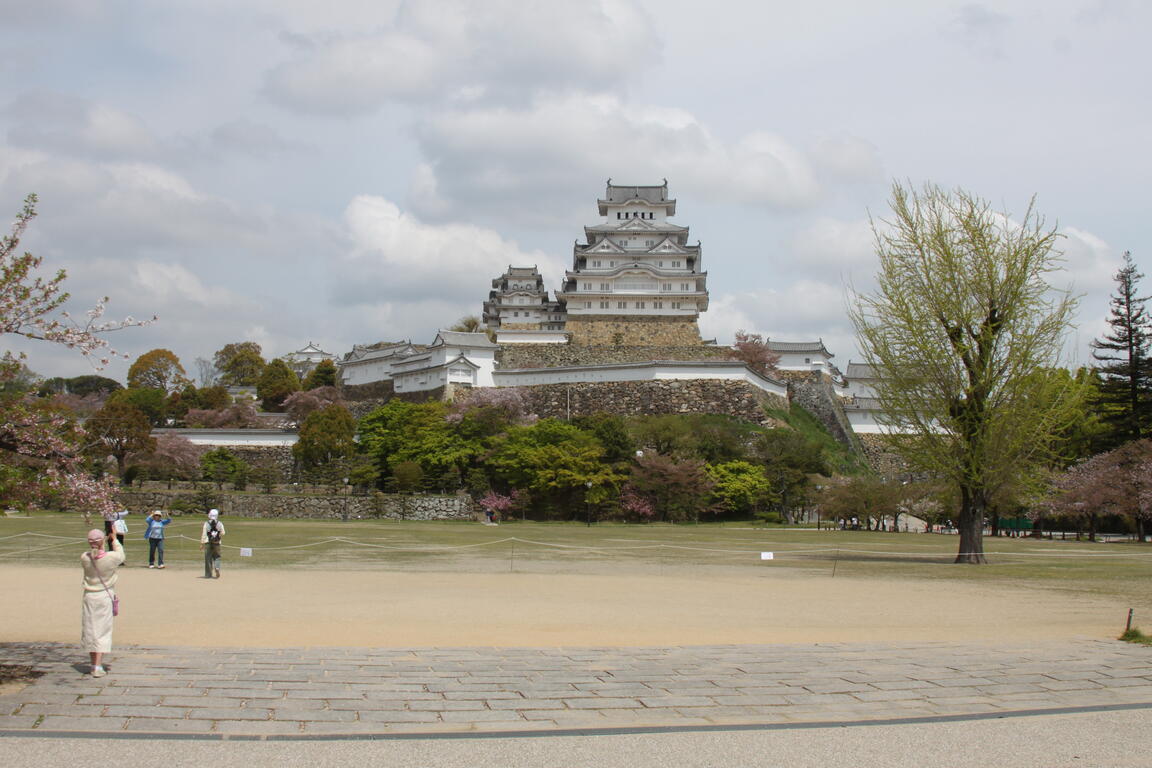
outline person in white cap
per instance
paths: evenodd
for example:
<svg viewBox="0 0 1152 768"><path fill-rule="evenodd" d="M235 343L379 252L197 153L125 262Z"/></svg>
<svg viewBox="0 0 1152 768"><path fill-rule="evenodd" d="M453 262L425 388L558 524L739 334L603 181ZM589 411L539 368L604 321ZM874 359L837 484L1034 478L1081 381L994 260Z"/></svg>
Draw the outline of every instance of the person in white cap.
<svg viewBox="0 0 1152 768"><path fill-rule="evenodd" d="M201 540L201 548L204 553L204 563L205 571L204 578L219 578L221 562L221 541L225 533L224 527L219 520L219 510L211 509L208 514L208 519L203 525Z"/></svg>

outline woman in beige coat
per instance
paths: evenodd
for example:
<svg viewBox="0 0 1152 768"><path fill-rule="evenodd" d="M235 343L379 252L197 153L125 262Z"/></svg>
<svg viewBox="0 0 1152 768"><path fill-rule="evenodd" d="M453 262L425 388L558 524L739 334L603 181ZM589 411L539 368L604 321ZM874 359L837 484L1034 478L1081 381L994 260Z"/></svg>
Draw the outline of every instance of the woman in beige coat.
<svg viewBox="0 0 1152 768"><path fill-rule="evenodd" d="M111 650L113 619L114 589L118 574L117 569L124 561L124 550L114 535L106 538L105 533L97 528L88 532L87 541L90 549L80 557L84 576L83 582L82 627L81 643L90 656L92 677L103 677L106 673L101 661L103 655ZM112 546L112 552L105 552L106 541Z"/></svg>

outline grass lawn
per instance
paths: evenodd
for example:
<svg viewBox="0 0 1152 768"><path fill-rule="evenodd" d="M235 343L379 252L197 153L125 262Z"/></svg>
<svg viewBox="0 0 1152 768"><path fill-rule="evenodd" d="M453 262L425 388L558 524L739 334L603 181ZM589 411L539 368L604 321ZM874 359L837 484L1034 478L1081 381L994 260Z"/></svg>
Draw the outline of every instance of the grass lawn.
<svg viewBox="0 0 1152 768"><path fill-rule="evenodd" d="M280 568L289 566L335 570L385 570L469 572L587 573L690 572L694 569L770 569L832 578L940 580L942 588L951 580L999 584L1008 590L1041 587L1130 599L1140 617L1152 610L1152 544L985 538L989 566L952 565L958 544L957 536L766 528L749 523L686 525L646 525L509 522L494 527L471 522L424 522L224 519L227 530L224 553L228 568ZM84 550L85 525L74 513L35 513L29 517L0 517L0 563L68 565ZM202 559L198 543L203 517L176 517L167 530L166 560L171 564L197 565ZM130 565L141 565L148 557L142 516L132 515L126 540ZM240 557L240 547L252 549L251 557ZM761 552L773 552L772 561L761 560Z"/></svg>

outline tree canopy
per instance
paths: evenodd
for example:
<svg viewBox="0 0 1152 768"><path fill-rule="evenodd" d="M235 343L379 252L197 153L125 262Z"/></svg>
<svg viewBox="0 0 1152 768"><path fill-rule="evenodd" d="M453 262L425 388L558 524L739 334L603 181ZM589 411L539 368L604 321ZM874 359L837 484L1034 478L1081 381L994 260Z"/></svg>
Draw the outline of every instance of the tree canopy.
<svg viewBox="0 0 1152 768"><path fill-rule="evenodd" d="M1055 244L1058 235L1029 206L1020 222L993 210L987 202L964 190L948 191L930 184L916 191L897 183L892 186L892 219L872 222L880 265L875 291L856 295L850 312L865 360L877 372L876 391L883 426L900 436L890 444L913 467L949 480L960 494L958 562L985 563L982 532L989 501L1001 486L1025 480L1053 457L1058 437L1078 412L1082 391L1068 380L1036 373L1061 366L1061 350L1077 303L1068 291L1055 289L1048 279L1059 267Z"/></svg>
<svg viewBox="0 0 1152 768"><path fill-rule="evenodd" d="M152 349L142 355L129 367L127 379L129 388L148 388L162 390L165 394L181 390L190 383L185 370L176 355L168 349Z"/></svg>
<svg viewBox="0 0 1152 768"><path fill-rule="evenodd" d="M81 509L86 517L91 512L110 513L116 510L113 486L85 471L82 450L86 436L75 420L53 405L0 387L0 501L6 503L42 501L52 495L54 504ZM119 323L103 321L107 298L85 313L86 320L78 322L63 308L69 297L62 287L67 274L61 269L50 278L37 275L43 258L19 250L20 240L36 214L37 196L29 194L8 235L0 241L0 336L17 336L78 351L99 370L115 355L103 334L108 331L144 323L127 318ZM13 380L22 373L24 356L5 350L0 359L0 383Z"/></svg>
<svg viewBox="0 0 1152 768"><path fill-rule="evenodd" d="M300 383L297 376L283 360L275 359L267 364L260 376L257 385L257 395L262 401L262 406L265 411L276 411L280 409L283 403L291 394L300 390Z"/></svg>
<svg viewBox="0 0 1152 768"><path fill-rule="evenodd" d="M256 386L266 365L260 345L255 342L248 341L227 344L215 353L212 361L220 376L220 383L226 386Z"/></svg>
<svg viewBox="0 0 1152 768"><path fill-rule="evenodd" d="M1114 276L1117 286L1110 302L1109 330L1104 336L1093 341L1093 356L1100 364L1097 368L1100 378L1098 399L1103 417L1113 428L1114 436L1110 442L1114 445L1127 440L1136 440L1147 435L1152 427L1152 361L1149 348L1152 343L1152 323L1145 306L1148 297L1139 296L1138 282L1143 276L1137 269L1129 251L1124 253L1124 265Z"/></svg>
<svg viewBox="0 0 1152 768"><path fill-rule="evenodd" d="M307 375L302 385L303 390L310 390L322 387L334 387L337 383L337 368L332 360L325 359L320 361Z"/></svg>

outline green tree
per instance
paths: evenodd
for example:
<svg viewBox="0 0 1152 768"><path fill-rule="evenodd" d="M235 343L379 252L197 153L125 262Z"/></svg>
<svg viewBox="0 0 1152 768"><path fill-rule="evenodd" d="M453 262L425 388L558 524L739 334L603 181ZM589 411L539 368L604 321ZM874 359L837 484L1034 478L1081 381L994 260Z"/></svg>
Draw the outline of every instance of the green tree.
<svg viewBox="0 0 1152 768"><path fill-rule="evenodd" d="M1118 286L1110 301L1109 332L1102 338L1092 341L1093 357L1101 363L1097 368L1100 378L1098 399L1104 419L1112 426L1114 434L1109 442L1113 446L1128 440L1137 440L1148 435L1152 414L1152 359L1149 354L1152 343L1152 322L1145 307L1146 298L1139 295L1138 282L1143 276L1137 269L1129 252L1124 252L1124 266L1113 276Z"/></svg>
<svg viewBox="0 0 1152 768"><path fill-rule="evenodd" d="M319 362L307 375L302 386L303 390L307 391L322 387L329 387L337 385L337 369L333 361L325 359Z"/></svg>
<svg viewBox="0 0 1152 768"><path fill-rule="evenodd" d="M214 354L213 363L220 376L220 383L226 386L257 386L266 364L262 356L261 346L257 343L248 341L228 344Z"/></svg>
<svg viewBox="0 0 1152 768"><path fill-rule="evenodd" d="M285 399L293 393L300 390L300 383L296 374L281 359L275 359L268 363L261 374L257 386L257 395L261 399L263 409L270 412L278 410Z"/></svg>
<svg viewBox="0 0 1152 768"><path fill-rule="evenodd" d="M1058 436L1078 411L1079 391L1052 377L1034 375L1035 371L1059 367L1061 350L1077 302L1067 291L1056 291L1047 279L1058 267L1054 246L1057 236L1029 206L1020 222L993 211L988 203L961 189L951 193L931 184L916 192L896 183L892 195L892 220L873 224L880 265L875 292L857 295L850 311L865 361L877 371L876 393L880 406L880 420L893 436L890 445L914 468L949 480L960 494L958 563L984 563L983 528L990 499L1002 485L1019 481L1053 458Z"/></svg>
<svg viewBox="0 0 1152 768"><path fill-rule="evenodd" d="M185 371L178 358L174 353L166 349L155 349L141 355L130 367L128 373L128 388L148 388L162 390L165 394L181 390L190 383Z"/></svg>
<svg viewBox="0 0 1152 768"><path fill-rule="evenodd" d="M119 475L123 478L126 467L126 458L131 453L152 451L157 444L151 436L151 424L143 411L125 402L111 401L86 421L84 426L95 446L94 450L99 455L110 455L115 458Z"/></svg>
<svg viewBox="0 0 1152 768"><path fill-rule="evenodd" d="M294 456L306 469L324 465L336 460L352 456L358 448L355 441L356 423L351 413L343 405L333 404L309 414L299 429L299 438L292 450Z"/></svg>
<svg viewBox="0 0 1152 768"><path fill-rule="evenodd" d="M68 378L55 377L42 382L38 389L38 395L45 396L56 394L70 394L80 396L95 394L105 395L123 389L123 385L113 379L93 374Z"/></svg>
<svg viewBox="0 0 1152 768"><path fill-rule="evenodd" d="M528 489L538 501L555 504L575 515L586 496L592 504L604 503L622 483L623 475L603 461L603 448L594 436L570 424L552 419L545 419L532 426L518 426L497 437L493 448L486 461L487 466L507 487Z"/></svg>
<svg viewBox="0 0 1152 768"><path fill-rule="evenodd" d="M706 466L706 470L713 483L713 494L725 509L734 513L755 513L765 505L777 499L764 467L745 461L730 461L724 463Z"/></svg>
<svg viewBox="0 0 1152 768"><path fill-rule="evenodd" d="M592 433L600 443L604 450L604 460L611 463L626 462L633 460L635 450L635 445L629 432L627 423L623 418L617 415L604 413L599 413L589 416L573 419L572 423L584 430Z"/></svg>
<svg viewBox="0 0 1152 768"><path fill-rule="evenodd" d="M161 427L166 425L168 414L168 398L163 390L152 388L130 388L113 392L107 399L106 403L120 403L129 405L143 412L152 426Z"/></svg>
<svg viewBox="0 0 1152 768"><path fill-rule="evenodd" d="M419 489L424 477L424 473L419 463L408 460L398 462L393 469L392 479L397 493L412 493Z"/></svg>
<svg viewBox="0 0 1152 768"><path fill-rule="evenodd" d="M392 466L401 461L417 461L426 475L441 476L451 468L463 472L482 451L487 443L483 438L469 436L448 420L448 405L438 401L416 404L394 399L362 419L359 426L360 443L364 453L377 459L385 476L392 474Z"/></svg>
<svg viewBox="0 0 1152 768"><path fill-rule="evenodd" d="M233 400L224 386L217 385L196 389L196 395L199 408L207 410L221 410L227 408L232 404Z"/></svg>
<svg viewBox="0 0 1152 768"><path fill-rule="evenodd" d="M765 469L765 473L772 486L781 515L786 522L793 522L793 510L807 503L812 485L812 478L817 475L828 475L828 469L823 450L820 445L807 439L799 433L789 429L773 429L762 433L755 441L753 452Z"/></svg>
<svg viewBox="0 0 1152 768"><path fill-rule="evenodd" d="M690 423L679 415L661 415L643 418L634 423L633 434L635 442L640 448L667 456L691 455L694 441Z"/></svg>
<svg viewBox="0 0 1152 768"><path fill-rule="evenodd" d="M247 464L235 454L226 448L221 447L207 452L201 457L201 465L204 477L216 483L218 489L222 489L224 482L231 481L239 485L244 485L251 471Z"/></svg>

